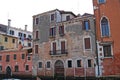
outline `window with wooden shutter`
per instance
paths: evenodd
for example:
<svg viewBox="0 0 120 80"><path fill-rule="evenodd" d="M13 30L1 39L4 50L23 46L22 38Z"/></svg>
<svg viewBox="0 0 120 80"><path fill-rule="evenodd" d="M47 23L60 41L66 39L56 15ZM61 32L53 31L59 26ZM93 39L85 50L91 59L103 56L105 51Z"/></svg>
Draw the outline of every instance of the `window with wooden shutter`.
<svg viewBox="0 0 120 80"><path fill-rule="evenodd" d="M35 54L38 54L38 45L35 45Z"/></svg>
<svg viewBox="0 0 120 80"><path fill-rule="evenodd" d="M53 45L53 54L56 54L56 42L54 42Z"/></svg>
<svg viewBox="0 0 120 80"><path fill-rule="evenodd" d="M84 42L85 49L90 49L91 48L90 39L91 38L86 38L85 37Z"/></svg>
<svg viewBox="0 0 120 80"><path fill-rule="evenodd" d="M61 36L64 35L64 26L59 26L59 33Z"/></svg>
<svg viewBox="0 0 120 80"><path fill-rule="evenodd" d="M36 31L36 39L38 39L38 31Z"/></svg>
<svg viewBox="0 0 120 80"><path fill-rule="evenodd" d="M65 41L61 41L61 53L64 54L65 52Z"/></svg>

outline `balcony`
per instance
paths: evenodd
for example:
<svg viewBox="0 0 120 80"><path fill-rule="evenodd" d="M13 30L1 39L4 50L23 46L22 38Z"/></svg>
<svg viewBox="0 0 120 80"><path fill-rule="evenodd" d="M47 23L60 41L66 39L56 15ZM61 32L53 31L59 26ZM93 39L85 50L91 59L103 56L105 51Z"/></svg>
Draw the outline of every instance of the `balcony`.
<svg viewBox="0 0 120 80"><path fill-rule="evenodd" d="M56 56L67 55L68 53L68 51L66 50L56 50L54 51L50 51L50 55L52 56Z"/></svg>

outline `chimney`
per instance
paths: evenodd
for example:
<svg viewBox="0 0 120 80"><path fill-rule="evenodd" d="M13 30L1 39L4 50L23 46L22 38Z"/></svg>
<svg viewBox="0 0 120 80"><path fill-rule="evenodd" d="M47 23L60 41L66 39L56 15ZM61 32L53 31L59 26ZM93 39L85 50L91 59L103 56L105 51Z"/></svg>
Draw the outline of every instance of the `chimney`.
<svg viewBox="0 0 120 80"><path fill-rule="evenodd" d="M25 25L25 31L27 31L27 25Z"/></svg>
<svg viewBox="0 0 120 80"><path fill-rule="evenodd" d="M11 25L11 19L8 19L8 27L12 26Z"/></svg>

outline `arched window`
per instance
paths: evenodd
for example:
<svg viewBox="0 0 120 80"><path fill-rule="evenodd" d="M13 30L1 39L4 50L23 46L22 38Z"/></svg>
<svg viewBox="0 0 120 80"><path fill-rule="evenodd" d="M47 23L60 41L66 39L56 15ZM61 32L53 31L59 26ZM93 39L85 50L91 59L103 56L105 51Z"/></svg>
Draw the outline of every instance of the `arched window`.
<svg viewBox="0 0 120 80"><path fill-rule="evenodd" d="M102 36L104 37L105 36L109 36L110 34L110 30L109 32L110 28L109 30L109 25L108 21L104 16L101 21L101 26Z"/></svg>

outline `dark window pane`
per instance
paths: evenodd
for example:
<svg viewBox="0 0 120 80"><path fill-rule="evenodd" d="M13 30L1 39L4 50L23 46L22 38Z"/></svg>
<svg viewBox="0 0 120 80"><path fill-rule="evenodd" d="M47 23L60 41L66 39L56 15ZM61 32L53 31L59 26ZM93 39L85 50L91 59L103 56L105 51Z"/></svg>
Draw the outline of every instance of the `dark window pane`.
<svg viewBox="0 0 120 80"><path fill-rule="evenodd" d="M39 62L39 66L38 64L39 68L42 68L42 62Z"/></svg>
<svg viewBox="0 0 120 80"><path fill-rule="evenodd" d="M111 45L104 45L103 48L104 53L104 57L111 57L112 56L111 53Z"/></svg>
<svg viewBox="0 0 120 80"><path fill-rule="evenodd" d="M81 60L77 60L77 67L81 67Z"/></svg>
<svg viewBox="0 0 120 80"><path fill-rule="evenodd" d="M50 62L47 62L47 68L50 68Z"/></svg>
<svg viewBox="0 0 120 80"><path fill-rule="evenodd" d="M53 21L55 17L55 15L53 14L51 14L51 21Z"/></svg>
<svg viewBox="0 0 120 80"><path fill-rule="evenodd" d="M70 20L70 16L66 16L66 21Z"/></svg>
<svg viewBox="0 0 120 80"><path fill-rule="evenodd" d="M68 67L71 68L72 66L72 61L70 60L68 60Z"/></svg>
<svg viewBox="0 0 120 80"><path fill-rule="evenodd" d="M92 63L91 60L88 60L88 67L92 67Z"/></svg>

